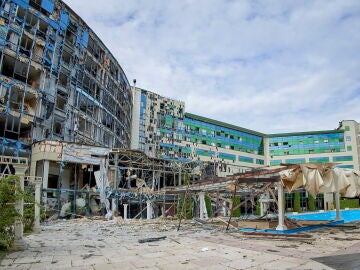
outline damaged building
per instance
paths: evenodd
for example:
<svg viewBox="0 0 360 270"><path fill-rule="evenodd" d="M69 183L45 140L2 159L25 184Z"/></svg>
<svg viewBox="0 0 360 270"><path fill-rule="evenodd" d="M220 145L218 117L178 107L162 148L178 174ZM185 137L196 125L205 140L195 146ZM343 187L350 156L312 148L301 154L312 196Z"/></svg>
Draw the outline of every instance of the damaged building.
<svg viewBox="0 0 360 270"><path fill-rule="evenodd" d="M0 156L5 157L15 157L28 159L30 165L26 175L42 178L43 201L48 212L66 216L66 213L102 215L119 212L123 217L158 216L166 212L174 214L179 197L187 189L178 187L209 180L255 172L271 166L311 163L332 163L339 168L359 170L360 125L354 120L343 120L338 128L331 130L276 134L266 134L186 112L185 102L162 96L156 93L130 85L123 70L115 58L98 37L72 9L60 0L2 0L0 7ZM241 199L247 206L242 208L241 212L253 211L258 198L245 192ZM332 199L319 194L316 200L317 208L323 209ZM302 208L307 209L308 192L299 190ZM285 198L286 208L292 210L295 196L287 194ZM224 215L229 212L231 194L224 197ZM213 201L221 197L214 188ZM204 208L204 193L201 201L193 199ZM212 203L211 207L218 208L218 203Z"/></svg>
<svg viewBox="0 0 360 270"><path fill-rule="evenodd" d="M13 1L1 1L0 28L0 135L1 144L0 154L10 156L30 157L32 143L43 140L53 140L73 142L113 148L128 148L130 144L132 97L129 83L121 67L107 48L83 20L61 1L45 0L17 0Z"/></svg>

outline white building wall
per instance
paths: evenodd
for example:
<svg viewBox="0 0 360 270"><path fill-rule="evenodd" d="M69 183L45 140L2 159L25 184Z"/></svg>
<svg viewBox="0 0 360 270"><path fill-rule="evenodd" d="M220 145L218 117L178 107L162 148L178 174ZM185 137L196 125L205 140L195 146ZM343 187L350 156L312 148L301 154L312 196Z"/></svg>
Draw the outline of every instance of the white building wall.
<svg viewBox="0 0 360 270"><path fill-rule="evenodd" d="M345 147L347 151L347 153L352 155L353 157L353 162L344 162L344 164L354 165L354 169L359 170L360 158L359 153L360 155L360 124L353 120L345 120L341 122L341 128L345 130L344 135Z"/></svg>
<svg viewBox="0 0 360 270"><path fill-rule="evenodd" d="M133 97L132 120L131 137L131 149L135 150L140 148L139 147L139 133L140 113L141 92L140 90L134 87L132 87Z"/></svg>

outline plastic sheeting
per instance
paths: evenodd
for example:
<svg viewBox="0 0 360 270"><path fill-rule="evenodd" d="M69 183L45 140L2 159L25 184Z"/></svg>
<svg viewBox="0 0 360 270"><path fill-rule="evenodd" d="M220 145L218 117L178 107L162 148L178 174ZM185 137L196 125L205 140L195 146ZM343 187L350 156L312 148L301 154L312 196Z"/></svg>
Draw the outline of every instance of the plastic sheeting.
<svg viewBox="0 0 360 270"><path fill-rule="evenodd" d="M343 172L347 178L350 184L349 188L342 194L345 197L351 198L360 196L360 172L356 170L348 169L342 169Z"/></svg>
<svg viewBox="0 0 360 270"><path fill-rule="evenodd" d="M62 160L66 162L85 164L97 165L101 164L101 160L104 159L96 156L106 156L110 153L110 149L104 148L81 145L70 144L68 145L64 145L63 147ZM96 157L93 156L95 155Z"/></svg>
<svg viewBox="0 0 360 270"><path fill-rule="evenodd" d="M333 164L302 164L297 167L280 172L281 181L286 189L291 192L298 188L303 187L314 197L319 193L340 192L345 197L356 197L360 195L360 172L352 170L336 168L332 168Z"/></svg>
<svg viewBox="0 0 360 270"><path fill-rule="evenodd" d="M110 208L110 203L108 199L108 195L106 194L111 194L111 190L107 176L107 170L103 163L100 164L100 169L99 171L95 171L94 174L97 186L99 190L100 196L100 202L104 204L106 209L107 213L105 217L108 219L112 219L112 214Z"/></svg>

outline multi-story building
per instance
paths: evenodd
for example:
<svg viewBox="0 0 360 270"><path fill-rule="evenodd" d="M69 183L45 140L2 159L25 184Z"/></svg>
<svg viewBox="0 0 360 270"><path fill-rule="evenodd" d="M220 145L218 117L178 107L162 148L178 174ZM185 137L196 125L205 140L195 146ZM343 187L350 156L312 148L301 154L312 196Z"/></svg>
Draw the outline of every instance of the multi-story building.
<svg viewBox="0 0 360 270"><path fill-rule="evenodd" d="M213 165L216 170L216 174L222 176L241 172L253 168L286 164L297 164L311 162L330 162L339 163L337 167L359 169L359 124L355 121L341 121L339 127L333 130L306 132L299 132L279 134L265 134L189 113L184 113L185 104L179 101L168 99L142 89L136 89L137 92L141 92L141 105L133 108L139 111L138 115L140 124L137 128L140 134L138 146L134 143L133 147L159 157L184 161L190 161L199 160ZM159 109L153 110L160 104L167 104L174 106L174 110ZM155 101L149 98L156 95ZM177 113L180 108L181 114Z"/></svg>
<svg viewBox="0 0 360 270"><path fill-rule="evenodd" d="M0 146L0 155L30 157L31 144L45 139L80 143L115 148L130 148L132 97L129 83L121 67L110 52L96 35L79 16L60 0L2 0L0 4Z"/></svg>
<svg viewBox="0 0 360 270"><path fill-rule="evenodd" d="M172 131L176 130L178 125L182 123L184 118L185 102L174 100L146 90L134 87L133 92L134 105L133 107L132 140L131 144L133 149L138 149L153 157L159 156L159 141L170 139L169 135L165 135L162 131L162 126L171 126ZM171 138L175 138L177 136L171 136Z"/></svg>
<svg viewBox="0 0 360 270"><path fill-rule="evenodd" d="M123 70L112 54L82 19L60 0L0 0L0 155L4 156L32 158L30 175L43 176L43 187L56 189L67 188L76 190L84 185L94 186L93 173L101 164L80 160L74 151L70 159L65 159L56 154L60 147L71 148L73 142L79 154L85 148L96 157L92 146L98 146L98 151L109 152L117 148L141 150L151 157L175 160L179 162L203 161L210 175L226 176L257 168L285 163L297 164L308 162L335 162L338 167L359 169L360 155L360 128L357 122L350 120L342 121L336 130L277 134L266 134L189 113L185 109L185 103L136 87L131 88ZM167 183L174 184L175 180L153 171L153 179L159 189ZM114 179L112 187L116 188L118 177L122 173L127 176L131 170L125 173L113 168ZM181 184L181 172L177 182Z"/></svg>

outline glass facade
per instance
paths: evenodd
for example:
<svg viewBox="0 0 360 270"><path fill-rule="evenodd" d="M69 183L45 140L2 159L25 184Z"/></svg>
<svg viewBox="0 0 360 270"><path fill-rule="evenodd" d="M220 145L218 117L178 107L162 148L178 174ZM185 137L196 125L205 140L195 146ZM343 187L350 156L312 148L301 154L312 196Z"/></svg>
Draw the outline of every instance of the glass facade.
<svg viewBox="0 0 360 270"><path fill-rule="evenodd" d="M298 135L280 136L272 135L269 139L269 146L270 156L298 155L311 154L327 153L336 152L344 152L345 150L344 136L343 132L338 132L334 133L326 133Z"/></svg>
<svg viewBox="0 0 360 270"><path fill-rule="evenodd" d="M333 161L336 162L352 161L353 161L353 156L335 156L337 157L333 157Z"/></svg>
<svg viewBox="0 0 360 270"><path fill-rule="evenodd" d="M194 119L185 115L185 119L180 119L171 115L164 115L159 122L160 124L159 128L161 136L168 136L168 134L175 132L178 139L187 141L193 143L201 144L211 146L218 148L222 148L251 153L256 154L263 155L263 137L214 124Z"/></svg>

